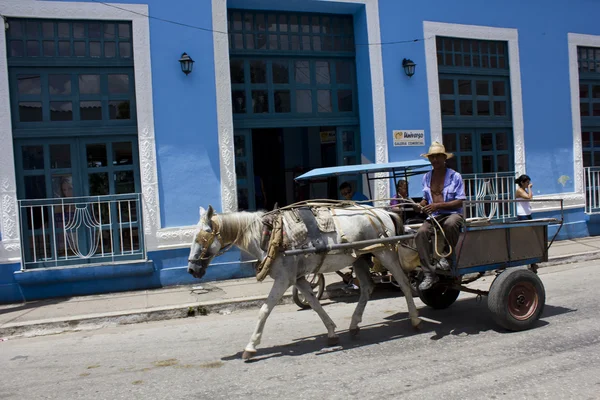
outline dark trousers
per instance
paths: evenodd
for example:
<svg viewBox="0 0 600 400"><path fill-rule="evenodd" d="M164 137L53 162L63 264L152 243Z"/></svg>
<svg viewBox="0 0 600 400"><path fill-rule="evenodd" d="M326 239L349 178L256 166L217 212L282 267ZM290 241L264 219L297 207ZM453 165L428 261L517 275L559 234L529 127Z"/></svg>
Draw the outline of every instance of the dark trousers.
<svg viewBox="0 0 600 400"><path fill-rule="evenodd" d="M437 225L429 220L426 220L419 229L416 235L415 240L422 268L425 273L435 273L435 267L431 264L431 260L433 253L433 240L434 230ZM451 246L454 252L459 238L460 228L464 221L463 215L455 213L453 214L436 216L435 218L443 228L447 240L447 244ZM438 242L444 240L443 235L438 231Z"/></svg>

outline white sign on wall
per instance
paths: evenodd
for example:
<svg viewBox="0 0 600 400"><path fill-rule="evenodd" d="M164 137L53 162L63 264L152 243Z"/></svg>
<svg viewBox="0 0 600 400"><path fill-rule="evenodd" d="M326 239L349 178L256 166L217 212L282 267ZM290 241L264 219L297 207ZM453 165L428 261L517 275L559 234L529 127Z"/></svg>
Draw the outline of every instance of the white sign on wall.
<svg viewBox="0 0 600 400"><path fill-rule="evenodd" d="M393 133L394 143L394 147L401 146L425 146L425 141L424 130L394 130Z"/></svg>

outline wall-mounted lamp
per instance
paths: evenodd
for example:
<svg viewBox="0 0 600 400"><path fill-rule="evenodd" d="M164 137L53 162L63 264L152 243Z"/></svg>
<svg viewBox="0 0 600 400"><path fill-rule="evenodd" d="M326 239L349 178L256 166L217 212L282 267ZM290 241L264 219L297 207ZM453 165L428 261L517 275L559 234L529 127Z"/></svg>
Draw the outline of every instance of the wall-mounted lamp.
<svg viewBox="0 0 600 400"><path fill-rule="evenodd" d="M416 65L412 60L404 58L402 64L405 73L409 78L413 76L415 72L415 69Z"/></svg>
<svg viewBox="0 0 600 400"><path fill-rule="evenodd" d="M192 72L194 61L191 57L184 52L179 60L181 67L182 71L184 72L186 76Z"/></svg>

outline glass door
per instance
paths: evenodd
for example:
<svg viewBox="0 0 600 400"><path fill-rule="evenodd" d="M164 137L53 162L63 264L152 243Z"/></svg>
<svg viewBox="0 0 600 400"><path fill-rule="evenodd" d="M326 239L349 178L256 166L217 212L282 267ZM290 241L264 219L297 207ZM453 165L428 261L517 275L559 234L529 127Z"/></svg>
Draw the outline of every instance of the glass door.
<svg viewBox="0 0 600 400"><path fill-rule="evenodd" d="M256 210L255 186L260 185L260 181L256 182L253 169L252 137L252 133L250 129L237 129L234 134L235 167L237 180L238 210Z"/></svg>
<svg viewBox="0 0 600 400"><path fill-rule="evenodd" d="M359 127L350 126L348 127L337 127L337 136L336 140L338 165L352 165L361 164L360 135ZM362 192L362 180L360 176L346 176L338 178L338 186L345 181L349 182L352 186L355 192Z"/></svg>

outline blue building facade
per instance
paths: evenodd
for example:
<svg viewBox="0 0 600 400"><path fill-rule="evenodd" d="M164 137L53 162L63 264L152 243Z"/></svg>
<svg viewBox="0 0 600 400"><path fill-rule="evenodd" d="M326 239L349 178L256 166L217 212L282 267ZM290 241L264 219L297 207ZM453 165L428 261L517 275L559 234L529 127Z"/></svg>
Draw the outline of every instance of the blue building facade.
<svg viewBox="0 0 600 400"><path fill-rule="evenodd" d="M200 206L212 205L219 211L265 208L311 198L337 198L339 181L329 180L308 186L295 184L293 178L313 168L335 165L410 160L425 152L432 141L439 141L457 155L450 164L466 177L501 177L511 185L515 175L526 173L532 177L535 198L563 198L567 210L561 238L594 235L595 168L600 162L600 32L593 15L600 6L590 1L528 2L429 1L409 4L393 0L290 0L132 1L106 4L95 2L0 0L5 29L0 31L0 297L0 302L17 302L43 298L161 287L194 282L186 272L187 256ZM252 276L252 265L239 263L245 256L232 250L207 272L206 281ZM405 131L424 132L424 141L408 146L396 139ZM191 73L183 74L178 61L184 52L195 60ZM381 180L373 189L378 198L390 197L390 183ZM415 75L408 78L403 69L404 58L416 63ZM556 214L556 204L539 205L535 213ZM355 189L367 192L366 182L349 179ZM419 195L419 181L410 182L411 194Z"/></svg>

